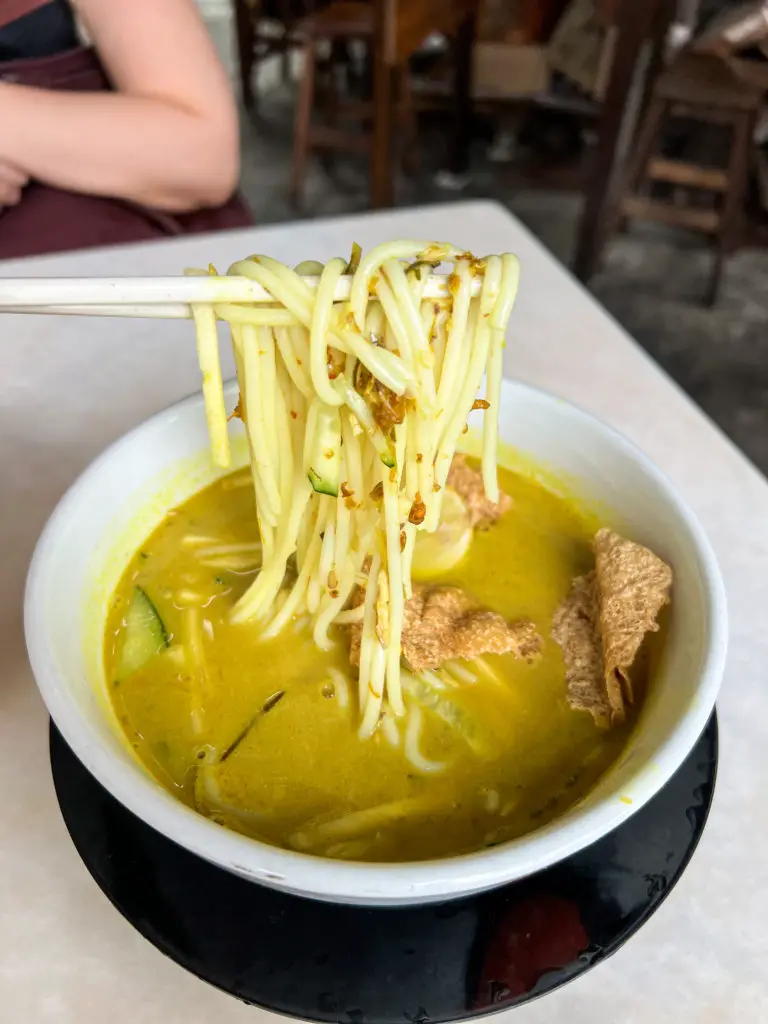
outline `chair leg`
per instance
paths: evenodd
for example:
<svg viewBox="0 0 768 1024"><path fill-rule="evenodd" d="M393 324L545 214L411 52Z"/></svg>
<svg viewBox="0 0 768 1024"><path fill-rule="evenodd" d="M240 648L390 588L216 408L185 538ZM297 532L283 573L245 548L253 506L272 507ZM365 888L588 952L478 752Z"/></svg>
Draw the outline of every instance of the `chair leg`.
<svg viewBox="0 0 768 1024"><path fill-rule="evenodd" d="M287 38L288 33L286 31L283 43L283 48L281 54L281 77L284 84L290 84L291 80L291 53Z"/></svg>
<svg viewBox="0 0 768 1024"><path fill-rule="evenodd" d="M665 99L652 98L637 137L635 156L630 165L627 180L628 189L632 192L636 191L645 175L649 164L654 154L654 148L661 139L664 126L667 105Z"/></svg>
<svg viewBox="0 0 768 1024"><path fill-rule="evenodd" d="M618 30L613 58L597 125L597 139L591 161L592 165L584 199L584 205L578 229L573 267L576 275L584 284L591 278L599 262L601 244L605 237L605 225L614 192L615 174L621 159L625 135L637 114L632 99L640 93L645 64L641 57L660 0L645 0L641 3L621 3L616 5Z"/></svg>
<svg viewBox="0 0 768 1024"><path fill-rule="evenodd" d="M750 150L756 115L750 111L734 115L731 147L728 164L728 188L724 198L720 220L720 228L715 244L714 262L704 297L704 305L711 306L717 302L724 263L727 256L737 248L743 234L744 212L744 199L747 185Z"/></svg>
<svg viewBox="0 0 768 1024"><path fill-rule="evenodd" d="M315 102L319 114L328 126L335 129L339 127L339 117L340 105L338 92L339 84L332 52L330 60L324 62L317 68ZM329 147L322 147L318 150L317 158L324 171L332 183L337 184L337 153Z"/></svg>
<svg viewBox="0 0 768 1024"><path fill-rule="evenodd" d="M666 102L659 98L651 98L646 114L639 129L635 145L635 149L617 189L612 211L607 215L602 244L606 245L615 233L626 230L627 222L622 212L624 198L637 192L645 176L656 146L662 134L666 111Z"/></svg>
<svg viewBox="0 0 768 1024"><path fill-rule="evenodd" d="M415 176L421 171L422 163L422 156L419 144L418 119L415 109L411 87L410 68L407 61L400 70L398 86L399 119L402 126L404 139L403 162L403 168L406 174Z"/></svg>
<svg viewBox="0 0 768 1024"><path fill-rule="evenodd" d="M294 135L294 142L291 199L294 206L298 209L301 204L302 191L305 177L310 145L310 126L313 104L317 54L315 42L310 39L303 48L303 65L297 105Z"/></svg>
<svg viewBox="0 0 768 1024"><path fill-rule="evenodd" d="M235 26L242 100L245 107L248 111L253 111L255 107L255 94L252 77L255 47L255 20L258 15L254 5L245 0L235 0Z"/></svg>
<svg viewBox="0 0 768 1024"><path fill-rule="evenodd" d="M282 82L289 85L291 78L291 55L289 41L293 26L293 12L290 0L284 0L278 4L278 15L281 26L279 44Z"/></svg>
<svg viewBox="0 0 768 1024"><path fill-rule="evenodd" d="M383 42L376 40L375 45L373 75L373 116L370 163L371 187L371 204L374 209L391 206L393 199L392 137L393 119L393 69L386 61L384 53Z"/></svg>
<svg viewBox="0 0 768 1024"><path fill-rule="evenodd" d="M449 145L448 170L455 176L465 176L469 171L472 128L472 76L474 47L477 31L477 13L475 9L471 14L462 21L458 27L455 39L454 52L455 65L454 69L453 128Z"/></svg>

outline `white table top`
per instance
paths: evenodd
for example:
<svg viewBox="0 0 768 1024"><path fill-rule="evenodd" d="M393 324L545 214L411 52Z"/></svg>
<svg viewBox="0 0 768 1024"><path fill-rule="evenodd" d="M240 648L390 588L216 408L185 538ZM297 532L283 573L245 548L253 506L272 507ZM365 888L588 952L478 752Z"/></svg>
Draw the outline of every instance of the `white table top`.
<svg viewBox="0 0 768 1024"><path fill-rule="evenodd" d="M266 252L289 263L344 254L354 239L365 248L391 237L445 238L478 252L516 251L523 263L522 285L506 355L506 372L560 394L608 421L635 441L670 475L699 515L715 547L725 576L732 620L731 652L719 707L722 757L714 808L700 848L681 882L651 921L609 961L558 992L514 1012L514 1024L665 1024L742 1024L768 1020L768 824L764 787L768 780L768 584L768 487L764 479L515 219L495 203L473 202L335 220L303 223L0 265L1 275L174 275L188 265L227 264L251 252ZM188 323L0 316L0 638L3 661L0 694L0 1021L36 1024L251 1024L270 1015L246 1006L202 983L157 952L114 910L92 881L67 836L54 796L49 770L47 717L27 664L21 629L21 597L26 566L38 533L59 496L92 457L128 428L199 386L191 329Z"/></svg>

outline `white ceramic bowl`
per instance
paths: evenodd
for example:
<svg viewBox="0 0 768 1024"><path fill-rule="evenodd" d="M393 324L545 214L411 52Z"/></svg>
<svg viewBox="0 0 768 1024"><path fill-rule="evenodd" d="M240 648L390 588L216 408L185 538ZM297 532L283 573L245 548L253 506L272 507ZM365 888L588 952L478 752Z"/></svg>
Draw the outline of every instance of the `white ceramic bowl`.
<svg viewBox="0 0 768 1024"><path fill-rule="evenodd" d="M51 517L38 544L29 573L25 609L25 629L31 665L50 714L69 745L92 774L130 810L160 832L200 856L243 877L282 890L324 900L376 905L426 902L465 895L520 878L569 856L618 826L659 791L688 754L711 715L722 674L727 644L727 611L722 581L712 550L698 522L660 471L635 447L611 429L563 401L521 384L504 382L500 422L500 438L537 462L580 482L580 489L600 506L613 510L612 524L658 552L675 568L674 600L666 649L626 753L581 804L545 827L505 845L464 856L430 862L384 865L337 862L273 848L226 830L177 802L147 773L124 742L107 698L101 652L107 604L127 561L168 509L216 477L207 456L208 441L201 395L194 396L150 419L104 452L73 485Z"/></svg>

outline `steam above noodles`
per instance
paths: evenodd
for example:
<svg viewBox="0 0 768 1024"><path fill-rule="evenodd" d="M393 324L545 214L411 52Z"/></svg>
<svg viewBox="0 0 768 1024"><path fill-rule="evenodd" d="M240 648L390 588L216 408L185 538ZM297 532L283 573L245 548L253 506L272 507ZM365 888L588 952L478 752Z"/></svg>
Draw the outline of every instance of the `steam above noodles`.
<svg viewBox="0 0 768 1024"><path fill-rule="evenodd" d="M417 533L437 529L446 480L456 448L472 408L485 408L482 457L483 482L488 499L498 501L496 449L504 335L518 287L519 265L512 254L478 259L444 244L405 241L382 244L362 258L356 246L351 262L335 257L326 264L304 263L293 270L268 257L256 256L234 263L227 273L254 279L274 297L274 304L194 306L193 313L213 457L219 466L229 466L230 456L218 345L217 319L230 325L241 396L238 411L246 426L263 554L262 569L234 609L235 621L255 621L265 636L277 635L296 615L310 615L315 645L326 651L333 645L331 626L362 622L359 676L360 735L369 736L379 722L384 701L396 716L404 711L401 665L404 604L411 595L411 563ZM444 262L451 263L448 299L425 298L430 275ZM343 274L353 275L349 301L334 302L337 285ZM309 273L320 277L316 289L303 278ZM476 401L485 374L485 400ZM481 279L480 293L473 297L473 281Z"/></svg>

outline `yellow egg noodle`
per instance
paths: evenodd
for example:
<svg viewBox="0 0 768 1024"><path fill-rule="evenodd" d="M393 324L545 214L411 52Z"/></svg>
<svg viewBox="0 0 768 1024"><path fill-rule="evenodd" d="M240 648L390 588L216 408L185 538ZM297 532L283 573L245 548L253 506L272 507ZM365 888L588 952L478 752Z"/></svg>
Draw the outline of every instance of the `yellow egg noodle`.
<svg viewBox="0 0 768 1024"><path fill-rule="evenodd" d="M504 336L518 287L519 263L513 254L476 258L447 244L399 240L379 245L363 256L356 246L350 261L336 257L324 265L306 261L293 270L265 255L234 262L227 273L257 281L274 298L274 303L195 305L193 315L214 462L228 467L230 454L219 352L218 321L229 324L240 389L240 412L246 427L262 548L262 569L232 612L236 621L257 621L265 637L278 634L295 616L309 615L315 644L325 651L332 645L331 625L363 621L359 678L361 738L372 734L383 712L401 715L404 709L401 663L404 606L411 593L411 560L418 531L436 531L450 465L485 375L482 471L487 498L498 501L496 454ZM441 263L451 264L447 298L425 298L428 282ZM341 276L351 275L349 300L334 301ZM362 604L349 608L356 586L365 588ZM286 575L295 560L295 577ZM316 287L305 277L319 276Z"/></svg>

